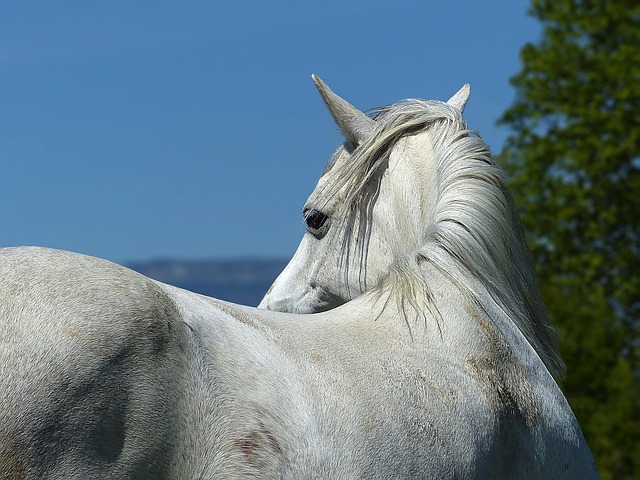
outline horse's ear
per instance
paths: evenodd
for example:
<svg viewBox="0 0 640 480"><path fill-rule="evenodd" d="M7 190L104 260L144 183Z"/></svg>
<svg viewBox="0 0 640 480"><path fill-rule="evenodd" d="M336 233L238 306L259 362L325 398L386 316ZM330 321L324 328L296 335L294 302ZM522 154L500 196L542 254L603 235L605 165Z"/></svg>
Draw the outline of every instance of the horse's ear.
<svg viewBox="0 0 640 480"><path fill-rule="evenodd" d="M375 127L375 121L346 101L334 93L320 78L313 74L312 78L324 102L344 136L353 143L359 144L371 136Z"/></svg>
<svg viewBox="0 0 640 480"><path fill-rule="evenodd" d="M447 103L457 109L462 113L463 112L470 95L470 84L465 84L460 90L447 101Z"/></svg>

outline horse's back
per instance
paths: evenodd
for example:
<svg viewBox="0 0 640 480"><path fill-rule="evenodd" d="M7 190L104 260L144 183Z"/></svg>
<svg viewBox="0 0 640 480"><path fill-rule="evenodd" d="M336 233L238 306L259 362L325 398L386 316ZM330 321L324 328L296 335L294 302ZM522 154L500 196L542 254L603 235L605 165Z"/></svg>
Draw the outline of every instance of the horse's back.
<svg viewBox="0 0 640 480"><path fill-rule="evenodd" d="M417 478L483 478L483 473L508 472L510 478L590 478L570 472L573 465L588 465L588 450L577 448L567 457L565 442L580 434L571 417L550 427L554 412L535 420L505 423L514 430L496 445L494 433L504 432L505 416L493 417L474 383L443 354L442 369L435 368L435 356L408 347L399 358L386 335L400 328L391 318L391 330L382 329L383 316L377 319L374 331L339 329L346 322L339 316L286 319L270 312L250 312L161 285L123 267L90 257L45 249L23 248L0 250L0 479L172 478L312 478L342 475L357 478L387 478L394 475ZM551 428L554 432L538 469L534 438ZM563 411L568 408L555 394L543 396ZM256 327L262 320L273 331L262 336ZM384 365L380 372L371 365Z"/></svg>
<svg viewBox="0 0 640 480"><path fill-rule="evenodd" d="M182 322L172 300L152 281L125 268L91 257L37 248L0 249L0 464L3 478L162 478L170 474L172 449L178 420L172 413L180 411L180 388L187 366Z"/></svg>

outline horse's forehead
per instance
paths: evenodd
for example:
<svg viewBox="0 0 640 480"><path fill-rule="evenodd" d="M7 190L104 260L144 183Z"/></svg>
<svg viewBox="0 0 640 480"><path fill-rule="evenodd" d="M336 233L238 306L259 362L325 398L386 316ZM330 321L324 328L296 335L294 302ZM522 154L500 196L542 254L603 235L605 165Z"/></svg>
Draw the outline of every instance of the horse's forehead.
<svg viewBox="0 0 640 480"><path fill-rule="evenodd" d="M344 158L348 156L348 153L346 149L344 144L341 144L336 150L330 158L324 169L322 174L320 178L321 179L327 175L339 161L344 161Z"/></svg>
<svg viewBox="0 0 640 480"><path fill-rule="evenodd" d="M330 210L346 195L345 189L354 187L353 183L348 181L344 176L350 169L342 167L353 158L346 142L345 143L338 147L329 160L313 192L307 202L306 208L322 208ZM428 131L402 136L392 145L388 147L388 158L393 170L404 173L403 183L413 183L418 176L423 176L429 169L425 169L424 161L425 153L428 158L432 157L433 146ZM336 185L341 185L340 189L332 189ZM333 192L330 196L326 194L329 191ZM383 155L379 151L377 155Z"/></svg>
<svg viewBox="0 0 640 480"><path fill-rule="evenodd" d="M314 190L308 199L305 208L327 208L339 201L337 197L331 198L326 198L327 186L328 186L338 181L338 169L333 168L338 164L349 160L350 155L345 148L344 145L340 145L331 157L318 181Z"/></svg>

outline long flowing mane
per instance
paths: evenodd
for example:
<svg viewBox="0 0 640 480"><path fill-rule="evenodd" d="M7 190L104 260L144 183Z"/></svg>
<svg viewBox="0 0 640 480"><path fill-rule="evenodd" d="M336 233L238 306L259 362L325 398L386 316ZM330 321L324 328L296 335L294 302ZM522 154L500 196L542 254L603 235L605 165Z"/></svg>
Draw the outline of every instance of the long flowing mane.
<svg viewBox="0 0 640 480"><path fill-rule="evenodd" d="M468 129L459 111L446 103L413 99L378 109L370 114L377 124L374 135L356 148L348 162L333 162L332 181L325 186L327 199L340 192L346 192L346 199L340 208L348 209L343 217L344 251L350 252L355 241L362 269L366 268L366 261L370 214L379 192L380 180L388 165L390 153L400 138L429 130L433 141L438 189L437 200L433 210L432 221L420 232L397 230L397 245L415 245L409 256L399 259L389 273L395 280L388 283L400 288L399 293L411 302L415 292L422 291L427 302L424 308L437 310L429 293L429 281L422 276L421 262L428 262L450 278L475 301L481 301L468 279L473 278L481 282L495 301L517 325L541 358L552 375L560 378L564 373L564 366L559 354L557 340L536 285L533 263L527 247L520 220L502 171L493 160L489 148L476 133Z"/></svg>

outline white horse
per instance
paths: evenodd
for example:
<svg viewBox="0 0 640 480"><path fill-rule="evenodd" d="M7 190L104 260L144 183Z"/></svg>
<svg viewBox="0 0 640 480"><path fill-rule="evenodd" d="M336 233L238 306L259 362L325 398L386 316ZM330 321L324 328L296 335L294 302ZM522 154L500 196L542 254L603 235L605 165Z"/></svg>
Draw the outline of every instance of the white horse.
<svg viewBox="0 0 640 480"><path fill-rule="evenodd" d="M469 91L466 86L447 103L411 100L382 109L369 118L334 95L316 78L318 87L348 141L335 154L304 210L309 232L293 261L264 300L263 306L293 311L332 310L310 315L274 312L230 304L165 285L108 262L85 256L40 248L0 249L0 478L7 479L382 478L484 479L489 478L598 478L593 459L573 415L551 374L559 374L562 368L553 334L537 292L515 211L501 175L481 140L467 131L460 116Z"/></svg>

